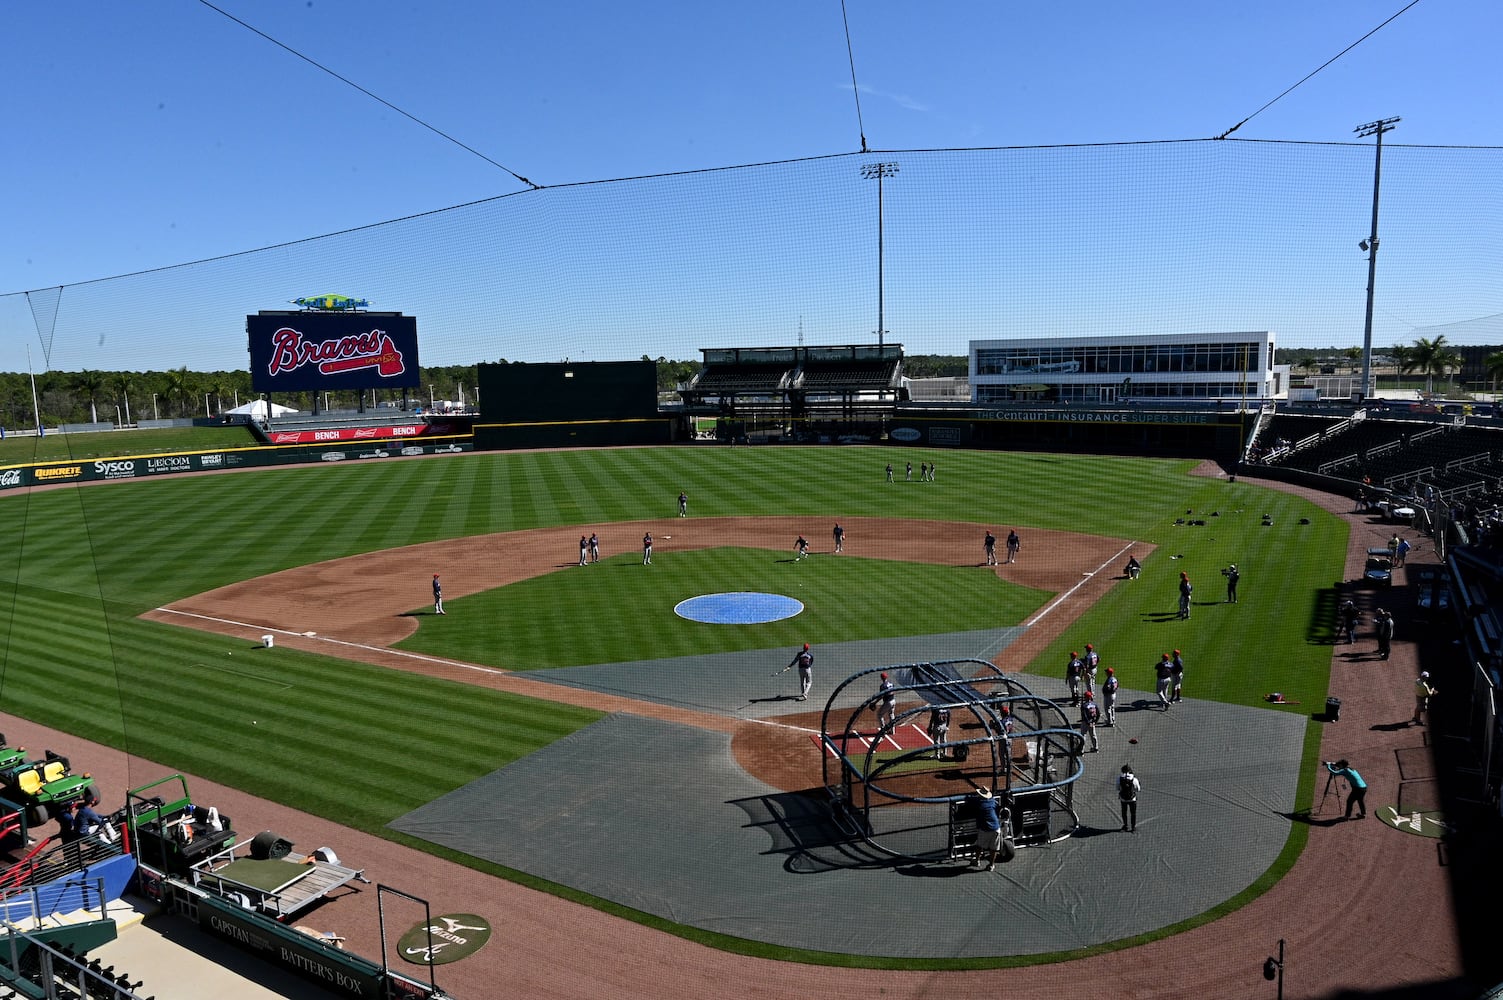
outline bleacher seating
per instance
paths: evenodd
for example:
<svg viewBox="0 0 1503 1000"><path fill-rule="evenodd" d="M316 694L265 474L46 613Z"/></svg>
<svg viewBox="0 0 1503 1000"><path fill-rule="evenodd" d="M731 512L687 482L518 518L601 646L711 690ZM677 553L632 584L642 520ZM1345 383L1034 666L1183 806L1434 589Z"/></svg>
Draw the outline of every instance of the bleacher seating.
<svg viewBox="0 0 1503 1000"><path fill-rule="evenodd" d="M688 390L703 395L728 394L735 393L768 394L780 392L791 379L791 369L786 365L735 364L706 367L691 380Z"/></svg>
<svg viewBox="0 0 1503 1000"><path fill-rule="evenodd" d="M896 378L898 363L892 360L860 364L825 364L805 363L796 377L796 383L806 391L875 392L891 388Z"/></svg>

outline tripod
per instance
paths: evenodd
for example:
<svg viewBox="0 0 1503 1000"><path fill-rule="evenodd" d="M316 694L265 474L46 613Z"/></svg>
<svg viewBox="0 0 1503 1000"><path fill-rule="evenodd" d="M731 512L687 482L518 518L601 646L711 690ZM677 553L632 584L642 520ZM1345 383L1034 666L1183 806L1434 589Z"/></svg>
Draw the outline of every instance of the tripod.
<svg viewBox="0 0 1503 1000"><path fill-rule="evenodd" d="M1330 773L1328 777L1322 797L1321 801L1316 810L1317 815L1323 813L1324 806L1336 777L1335 773ZM1337 804L1339 810L1341 804L1340 799L1340 792L1338 787L1337 796L1338 799Z"/></svg>

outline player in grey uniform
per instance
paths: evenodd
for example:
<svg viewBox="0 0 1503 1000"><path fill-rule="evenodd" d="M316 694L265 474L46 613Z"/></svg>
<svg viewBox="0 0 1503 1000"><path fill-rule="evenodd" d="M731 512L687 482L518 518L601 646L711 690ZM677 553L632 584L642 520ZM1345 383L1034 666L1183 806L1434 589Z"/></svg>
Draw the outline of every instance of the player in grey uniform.
<svg viewBox="0 0 1503 1000"><path fill-rule="evenodd" d="M1114 668L1109 667L1102 685L1104 725L1108 727L1114 727L1116 716L1116 704L1119 682L1115 675Z"/></svg>

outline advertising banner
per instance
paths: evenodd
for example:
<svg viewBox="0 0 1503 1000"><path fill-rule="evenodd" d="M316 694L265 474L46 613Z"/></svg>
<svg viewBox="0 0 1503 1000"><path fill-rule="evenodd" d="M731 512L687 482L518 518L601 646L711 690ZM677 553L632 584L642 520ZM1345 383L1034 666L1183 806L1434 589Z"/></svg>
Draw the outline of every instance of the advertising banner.
<svg viewBox="0 0 1503 1000"><path fill-rule="evenodd" d="M312 981L338 996L378 999L385 996L383 977L378 966L360 956L339 951L313 937L284 926L268 918L210 896L196 899L200 927L233 943L249 953Z"/></svg>
<svg viewBox="0 0 1503 1000"><path fill-rule="evenodd" d="M420 381L416 318L396 313L347 312L341 313L276 311L248 315L246 320L252 389L258 392L286 392L418 388Z"/></svg>
<svg viewBox="0 0 1503 1000"><path fill-rule="evenodd" d="M311 439L286 446L268 446L210 452L126 457L0 468L0 495L11 489L38 486L67 485L89 482L132 480L165 475L299 464L463 453L473 451L473 442L467 436L441 439L426 438L324 441ZM406 433L412 427L391 428Z"/></svg>
<svg viewBox="0 0 1503 1000"><path fill-rule="evenodd" d="M398 425L386 427L331 428L291 431L270 431L267 436L273 445L305 444L332 441L344 441L414 437L419 437L427 431L426 425Z"/></svg>

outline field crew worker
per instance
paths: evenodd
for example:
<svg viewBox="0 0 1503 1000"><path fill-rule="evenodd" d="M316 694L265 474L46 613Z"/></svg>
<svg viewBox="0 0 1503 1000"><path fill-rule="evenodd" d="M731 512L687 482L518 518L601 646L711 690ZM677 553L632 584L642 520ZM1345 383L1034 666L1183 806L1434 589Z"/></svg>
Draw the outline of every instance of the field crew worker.
<svg viewBox="0 0 1503 1000"><path fill-rule="evenodd" d="M1135 833L1138 797L1141 790L1141 784L1129 764L1124 764L1117 780L1117 788L1122 822L1121 831Z"/></svg>

